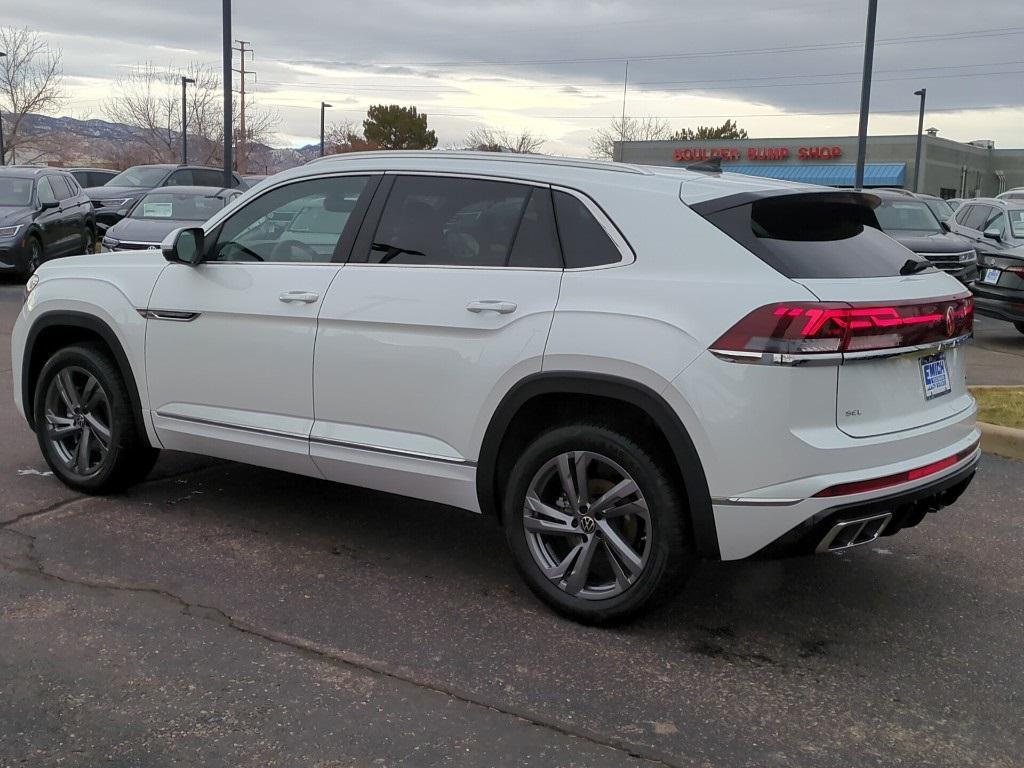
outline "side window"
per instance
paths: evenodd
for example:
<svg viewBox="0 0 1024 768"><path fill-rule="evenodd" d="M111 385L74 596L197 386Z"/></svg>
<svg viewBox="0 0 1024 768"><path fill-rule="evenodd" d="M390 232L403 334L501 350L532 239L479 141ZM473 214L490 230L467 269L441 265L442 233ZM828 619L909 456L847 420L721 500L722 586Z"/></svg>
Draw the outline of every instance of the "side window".
<svg viewBox="0 0 1024 768"><path fill-rule="evenodd" d="M510 256L508 265L514 267L549 268L562 268L563 264L551 199L551 191L547 188L534 188L531 193Z"/></svg>
<svg viewBox="0 0 1024 768"><path fill-rule="evenodd" d="M461 178L402 176L395 180L382 214L368 254L369 263L453 266L506 266L533 187L513 183Z"/></svg>
<svg viewBox="0 0 1024 768"><path fill-rule="evenodd" d="M194 184L202 186L221 187L223 180L223 173L214 170L196 169L191 172Z"/></svg>
<svg viewBox="0 0 1024 768"><path fill-rule="evenodd" d="M977 231L982 231L985 220L988 218L990 207L983 205L973 205L964 222L964 226Z"/></svg>
<svg viewBox="0 0 1024 768"><path fill-rule="evenodd" d="M49 182L48 177L42 177L37 183L37 198L39 203L50 202L56 202L56 198Z"/></svg>
<svg viewBox="0 0 1024 768"><path fill-rule="evenodd" d="M1002 237L1006 230L1006 218L1003 213L1002 209L995 207L989 207L989 213L980 231L984 232L993 229L998 231Z"/></svg>
<svg viewBox="0 0 1024 768"><path fill-rule="evenodd" d="M56 198L61 201L68 199L73 195L64 177L60 176L51 176L47 178Z"/></svg>
<svg viewBox="0 0 1024 768"><path fill-rule="evenodd" d="M617 263L622 260L622 255L603 227L577 197L564 192L554 191L553 196L558 232L567 269L597 266Z"/></svg>
<svg viewBox="0 0 1024 768"><path fill-rule="evenodd" d="M68 186L70 190L72 195L77 195L81 192L81 188L77 180L72 176L71 175L63 177Z"/></svg>
<svg viewBox="0 0 1024 768"><path fill-rule="evenodd" d="M959 225L966 226L966 221L973 207L970 205L961 205L961 207L957 210L954 218Z"/></svg>
<svg viewBox="0 0 1024 768"><path fill-rule="evenodd" d="M249 202L223 223L210 259L222 261L243 261L327 263L332 261L337 245L370 178L365 176L353 177L345 176L302 181L275 189Z"/></svg>
<svg viewBox="0 0 1024 768"><path fill-rule="evenodd" d="M193 179L193 170L184 169L173 172L168 178L164 184L164 186L187 186L196 184Z"/></svg>

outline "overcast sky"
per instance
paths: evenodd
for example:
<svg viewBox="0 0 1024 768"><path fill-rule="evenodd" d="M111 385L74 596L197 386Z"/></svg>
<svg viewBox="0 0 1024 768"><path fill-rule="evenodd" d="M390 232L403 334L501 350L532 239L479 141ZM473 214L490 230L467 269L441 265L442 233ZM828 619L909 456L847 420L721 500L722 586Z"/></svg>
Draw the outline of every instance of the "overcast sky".
<svg viewBox="0 0 1024 768"><path fill-rule="evenodd" d="M414 104L427 112L443 146L456 143L475 125L486 124L511 130L526 128L546 138L545 152L587 154L589 135L622 111L624 60L629 59L627 114L664 116L676 127L716 123L732 116L755 137L855 134L867 0L704 0L591 0L374 0L358 3L341 0L234 0L234 35L253 44L257 79L249 81L257 101L280 113L279 144L302 145L317 137L320 99L333 103L331 119L360 121L370 103ZM988 0L982 5L954 0L880 0L870 132L909 133L916 131L917 88L928 89L928 124L953 140L991 138L1001 147L1024 147L1024 1ZM196 60L220 67L221 21L219 0L132 0L116 3L76 0L5 0L0 24L29 25L63 50L71 115L103 117L101 105L116 77L145 62L178 68Z"/></svg>

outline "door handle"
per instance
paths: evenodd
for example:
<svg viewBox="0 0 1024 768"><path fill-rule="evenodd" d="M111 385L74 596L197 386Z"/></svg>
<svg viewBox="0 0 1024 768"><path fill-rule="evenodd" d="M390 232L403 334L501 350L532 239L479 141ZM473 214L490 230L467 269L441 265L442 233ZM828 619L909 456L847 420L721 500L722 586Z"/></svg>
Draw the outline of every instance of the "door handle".
<svg viewBox="0 0 1024 768"><path fill-rule="evenodd" d="M301 291L290 291L279 295L279 301L286 303L304 303L308 304L316 302L319 298L319 294L311 292Z"/></svg>
<svg viewBox="0 0 1024 768"><path fill-rule="evenodd" d="M517 308L517 304L509 301L491 300L471 301L466 308L469 312L478 313L486 311L492 311L501 314L509 314L515 312Z"/></svg>

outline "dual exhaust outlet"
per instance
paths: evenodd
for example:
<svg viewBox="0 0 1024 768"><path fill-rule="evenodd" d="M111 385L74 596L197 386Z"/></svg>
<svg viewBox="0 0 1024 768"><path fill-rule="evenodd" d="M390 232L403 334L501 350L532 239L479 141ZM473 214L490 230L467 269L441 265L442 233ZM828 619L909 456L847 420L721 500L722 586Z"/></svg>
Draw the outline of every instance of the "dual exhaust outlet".
<svg viewBox="0 0 1024 768"><path fill-rule="evenodd" d="M889 524L893 516L890 512L840 522L833 526L821 540L814 551L819 553L840 551L872 542L878 538Z"/></svg>

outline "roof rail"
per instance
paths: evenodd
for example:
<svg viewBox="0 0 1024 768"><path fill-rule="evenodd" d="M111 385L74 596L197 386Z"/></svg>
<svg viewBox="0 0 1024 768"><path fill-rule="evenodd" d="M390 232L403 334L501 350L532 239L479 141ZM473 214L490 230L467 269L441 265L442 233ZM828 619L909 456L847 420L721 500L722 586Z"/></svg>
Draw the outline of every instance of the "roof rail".
<svg viewBox="0 0 1024 768"><path fill-rule="evenodd" d="M653 175L652 171L639 166L609 161L591 160L535 154L459 151L399 150L379 150L377 151L357 152L327 155L309 160L306 165L322 163L329 160L360 159L379 157L400 158L412 158L426 160L439 159L451 159L547 165L582 168L640 175Z"/></svg>

